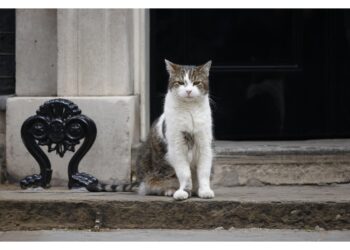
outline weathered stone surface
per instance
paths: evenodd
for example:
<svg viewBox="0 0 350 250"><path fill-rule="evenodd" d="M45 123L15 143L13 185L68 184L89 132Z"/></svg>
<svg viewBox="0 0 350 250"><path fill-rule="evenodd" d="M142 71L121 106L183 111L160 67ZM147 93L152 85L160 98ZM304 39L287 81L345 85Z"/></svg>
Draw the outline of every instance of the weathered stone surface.
<svg viewBox="0 0 350 250"><path fill-rule="evenodd" d="M6 182L7 178L7 177L6 173L7 175L6 167L4 163L5 156L4 158L4 156L5 152L4 154L5 149L4 144L0 144L0 185Z"/></svg>
<svg viewBox="0 0 350 250"><path fill-rule="evenodd" d="M61 96L73 95L78 96L102 96L129 95L133 94L133 45L132 34L133 22L131 9L60 9L57 11L58 27L58 95Z"/></svg>
<svg viewBox="0 0 350 250"><path fill-rule="evenodd" d="M120 228L155 228L178 229L212 229L220 227L225 229L258 227L267 228L290 228L309 229L322 228L327 230L342 229L350 229L350 193L349 185L337 185L333 186L313 187L308 186L290 187L248 187L226 188L216 189L216 198L212 200L205 200L194 198L180 202L168 197L145 196L145 197L130 193L94 193L60 190L29 191L7 190L0 191L0 230L24 230L61 228L82 229L92 229L98 224L101 229Z"/></svg>
<svg viewBox="0 0 350 250"><path fill-rule="evenodd" d="M85 230L50 230L28 231L14 231L0 232L0 241L56 241L110 241L119 242L123 241L132 242L155 242L164 241L162 242L187 241L213 242L224 241L235 242L250 241L264 242L277 241L311 241L315 242L324 241L348 241L350 238L350 230L334 230L330 231L318 230L310 231L312 230L270 229L255 228L245 229L238 229L232 228L228 230L206 230L162 229L121 229L97 231Z"/></svg>
<svg viewBox="0 0 350 250"><path fill-rule="evenodd" d="M319 154L346 153L350 152L350 139L323 139L321 140L309 140L287 141L216 141L214 146L215 150L218 155L263 155L286 155L290 154L294 155Z"/></svg>
<svg viewBox="0 0 350 250"><path fill-rule="evenodd" d="M213 163L214 172L212 182L214 186L223 187L239 186L243 185L252 186L275 185L299 185L310 184L319 185L335 183L350 183L350 140L345 139L341 140L335 140L286 141L270 142L251 142L243 141L239 142L215 141L214 146L215 157ZM140 145L134 145L133 154L133 162L135 162L137 153Z"/></svg>
<svg viewBox="0 0 350 250"><path fill-rule="evenodd" d="M6 115L4 111L0 111L0 146L1 144L4 148L5 142L5 133L6 121L5 119Z"/></svg>
<svg viewBox="0 0 350 250"><path fill-rule="evenodd" d="M19 96L47 96L56 95L57 91L57 26L56 9L17 9L16 12L16 94Z"/></svg>
<svg viewBox="0 0 350 250"><path fill-rule="evenodd" d="M276 142L216 142L216 157L214 163L214 173L213 184L220 186L228 186L247 185L260 186L264 184L278 185L293 184L299 185L304 184L350 183L350 140L310 140L312 141Z"/></svg>
<svg viewBox="0 0 350 250"><path fill-rule="evenodd" d="M97 128L97 137L95 143L80 164L79 170L93 175L102 181L111 182L115 180L128 180L130 171L131 159L131 145L133 140L138 137L138 132L135 126L137 113L135 110L137 99L134 95L127 97L66 97L70 100L77 104L84 114L91 118L95 121ZM44 97L30 98L20 97L18 98L9 98L7 104L6 139L6 159L8 172L11 177L18 180L28 175L39 173L39 166L32 156L28 153L21 140L20 129L23 123L29 116L34 115L39 106L47 100L52 98ZM68 151L63 159L53 152L48 155L52 165L53 171L52 185L67 185L67 169L68 163L73 153ZM45 146L44 151L48 150Z"/></svg>

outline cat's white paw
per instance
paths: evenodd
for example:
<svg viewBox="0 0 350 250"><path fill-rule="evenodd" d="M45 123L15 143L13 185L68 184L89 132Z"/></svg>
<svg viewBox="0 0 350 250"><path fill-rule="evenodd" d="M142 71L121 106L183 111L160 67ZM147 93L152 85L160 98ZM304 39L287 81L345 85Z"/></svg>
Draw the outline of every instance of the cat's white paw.
<svg viewBox="0 0 350 250"><path fill-rule="evenodd" d="M169 189L165 191L164 195L170 197L174 195L172 194L174 194L176 190L174 189Z"/></svg>
<svg viewBox="0 0 350 250"><path fill-rule="evenodd" d="M213 191L214 190L208 189L199 189L198 192L198 196L201 198L206 199L210 199L215 197L215 195Z"/></svg>
<svg viewBox="0 0 350 250"><path fill-rule="evenodd" d="M183 200L188 199L189 195L186 191L182 190L178 190L174 193L173 198L176 200Z"/></svg>

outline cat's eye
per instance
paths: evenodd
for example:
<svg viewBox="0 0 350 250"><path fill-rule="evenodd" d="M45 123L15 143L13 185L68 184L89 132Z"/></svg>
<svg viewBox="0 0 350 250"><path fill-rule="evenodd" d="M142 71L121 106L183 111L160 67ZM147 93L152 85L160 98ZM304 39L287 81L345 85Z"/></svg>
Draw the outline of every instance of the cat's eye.
<svg viewBox="0 0 350 250"><path fill-rule="evenodd" d="M180 81L175 82L180 85L184 85L184 82Z"/></svg>
<svg viewBox="0 0 350 250"><path fill-rule="evenodd" d="M192 84L195 86L201 84L201 81L196 81Z"/></svg>

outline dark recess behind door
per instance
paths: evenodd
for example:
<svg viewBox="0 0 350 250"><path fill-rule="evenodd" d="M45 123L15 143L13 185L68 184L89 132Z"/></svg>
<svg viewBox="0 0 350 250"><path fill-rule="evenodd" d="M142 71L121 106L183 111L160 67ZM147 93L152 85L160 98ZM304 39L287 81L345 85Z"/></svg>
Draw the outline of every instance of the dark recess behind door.
<svg viewBox="0 0 350 250"><path fill-rule="evenodd" d="M217 140L256 140L326 138L341 138L350 136L350 56L349 52L350 38L350 10L280 10L276 9L246 10L159 10L153 9L151 15L151 121L155 120L162 111L164 96L167 90L167 74L164 67L164 57L178 64L200 64L212 59L213 63L210 79L213 115L214 119L214 133Z"/></svg>
<svg viewBox="0 0 350 250"><path fill-rule="evenodd" d="M15 10L11 9L0 9L0 95L4 95L13 94L15 91Z"/></svg>

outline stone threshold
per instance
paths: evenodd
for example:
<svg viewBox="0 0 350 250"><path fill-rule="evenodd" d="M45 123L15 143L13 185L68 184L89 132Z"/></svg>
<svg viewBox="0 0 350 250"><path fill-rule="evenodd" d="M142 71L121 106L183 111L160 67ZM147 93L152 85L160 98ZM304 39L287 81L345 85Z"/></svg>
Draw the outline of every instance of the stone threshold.
<svg viewBox="0 0 350 250"><path fill-rule="evenodd" d="M215 153L213 183L225 187L245 185L251 186L274 185L313 185L341 183L350 183L350 139L330 139L326 140L283 141L217 141L213 144Z"/></svg>
<svg viewBox="0 0 350 250"><path fill-rule="evenodd" d="M194 198L184 201L175 201L171 198L166 197L150 196L143 197L133 193L90 193L83 190L70 190L55 187L47 190L21 190L17 187L0 186L0 231L17 230L72 229L89 229L93 230L116 229L212 229L220 227L225 229L236 228L305 229L316 229L335 230L350 229L350 184L341 185L309 186L280 186L215 188L216 198L211 200L205 200Z"/></svg>
<svg viewBox="0 0 350 250"><path fill-rule="evenodd" d="M321 154L339 154L350 153L350 139L322 139L318 140L309 140L287 141L214 141L214 150L217 156L240 155L278 155L282 154L289 155L293 155L300 154L298 155Z"/></svg>

